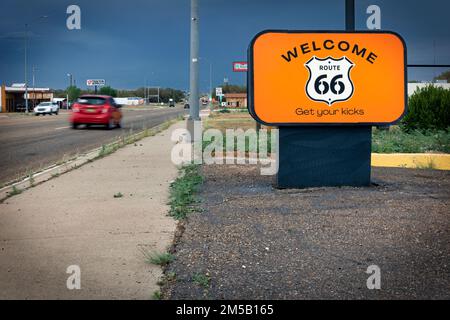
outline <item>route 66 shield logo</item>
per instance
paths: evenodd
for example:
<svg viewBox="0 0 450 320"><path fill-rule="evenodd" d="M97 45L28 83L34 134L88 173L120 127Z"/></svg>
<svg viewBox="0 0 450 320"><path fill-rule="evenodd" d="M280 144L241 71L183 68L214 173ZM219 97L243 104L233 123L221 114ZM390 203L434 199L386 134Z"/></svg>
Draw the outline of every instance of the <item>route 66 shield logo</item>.
<svg viewBox="0 0 450 320"><path fill-rule="evenodd" d="M320 101L326 103L330 106L336 102L348 100L354 93L354 86L350 78L350 71L355 65L345 56L338 59L329 56L329 57L322 59L313 56L304 66L310 71L309 79L306 85L306 92L309 98L315 101Z"/></svg>

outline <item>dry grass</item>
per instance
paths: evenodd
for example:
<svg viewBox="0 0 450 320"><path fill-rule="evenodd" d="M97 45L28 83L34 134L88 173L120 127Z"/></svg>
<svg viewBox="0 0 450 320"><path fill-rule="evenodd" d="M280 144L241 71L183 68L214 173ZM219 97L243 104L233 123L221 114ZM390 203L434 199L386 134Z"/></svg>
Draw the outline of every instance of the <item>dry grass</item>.
<svg viewBox="0 0 450 320"><path fill-rule="evenodd" d="M210 129L212 128L221 130L223 133L227 129L243 129L244 131L248 129L256 129L256 122L251 116L251 115L245 112L236 112L224 113L214 112L212 116L206 120L204 128L206 129ZM266 128L270 130L270 127L261 126L262 128Z"/></svg>

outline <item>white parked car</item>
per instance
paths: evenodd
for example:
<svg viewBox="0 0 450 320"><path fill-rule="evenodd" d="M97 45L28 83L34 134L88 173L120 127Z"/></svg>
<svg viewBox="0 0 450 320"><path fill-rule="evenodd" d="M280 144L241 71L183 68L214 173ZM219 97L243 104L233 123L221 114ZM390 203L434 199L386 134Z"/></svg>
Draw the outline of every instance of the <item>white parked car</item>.
<svg viewBox="0 0 450 320"><path fill-rule="evenodd" d="M52 115L50 114L55 114L57 115L59 111L59 106L57 103L49 102L42 102L34 108L34 113L37 117L40 114L44 115L47 114Z"/></svg>

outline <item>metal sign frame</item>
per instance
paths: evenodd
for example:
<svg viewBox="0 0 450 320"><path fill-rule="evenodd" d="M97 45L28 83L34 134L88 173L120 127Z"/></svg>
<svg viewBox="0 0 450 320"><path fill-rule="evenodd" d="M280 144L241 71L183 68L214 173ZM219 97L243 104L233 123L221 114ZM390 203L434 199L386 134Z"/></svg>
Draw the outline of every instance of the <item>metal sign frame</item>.
<svg viewBox="0 0 450 320"><path fill-rule="evenodd" d="M295 30L267 29L256 34L249 45L248 52L248 75L247 80L248 94L248 108L249 112L255 120L264 125L271 126L352 126L383 125L390 125L398 123L407 113L408 94L407 93L407 46L402 36L395 32L391 31L378 30L370 31L356 31L352 30L348 31L344 30ZM313 122L275 123L269 123L264 121L259 118L255 111L254 82L254 50L253 48L256 41L260 36L269 33L315 33L324 34L328 33L333 34L390 34L394 35L400 39L404 50L404 98L405 106L402 114L399 118L391 122L337 122L329 123Z"/></svg>

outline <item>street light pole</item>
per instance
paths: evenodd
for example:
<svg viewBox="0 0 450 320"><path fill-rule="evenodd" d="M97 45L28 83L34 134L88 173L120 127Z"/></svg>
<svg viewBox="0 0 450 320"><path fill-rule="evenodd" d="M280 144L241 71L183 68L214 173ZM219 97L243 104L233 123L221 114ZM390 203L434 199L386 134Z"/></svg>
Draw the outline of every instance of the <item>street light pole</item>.
<svg viewBox="0 0 450 320"><path fill-rule="evenodd" d="M28 113L28 86L27 67L28 59L27 55L28 45L28 24L25 24L25 38L24 36L25 42L25 50L24 54L25 64L24 70L25 68L25 112Z"/></svg>
<svg viewBox="0 0 450 320"><path fill-rule="evenodd" d="M69 108L69 90L72 85L72 75L68 73L67 76L69 79L69 86L67 92L67 97L66 95L67 100L66 105L66 110L70 109Z"/></svg>
<svg viewBox="0 0 450 320"><path fill-rule="evenodd" d="M190 41L190 103L190 114L189 119L191 122L200 120L199 115L199 90L198 86L199 76L198 70L199 68L198 64L199 56L199 41L198 0L191 0L191 18Z"/></svg>

